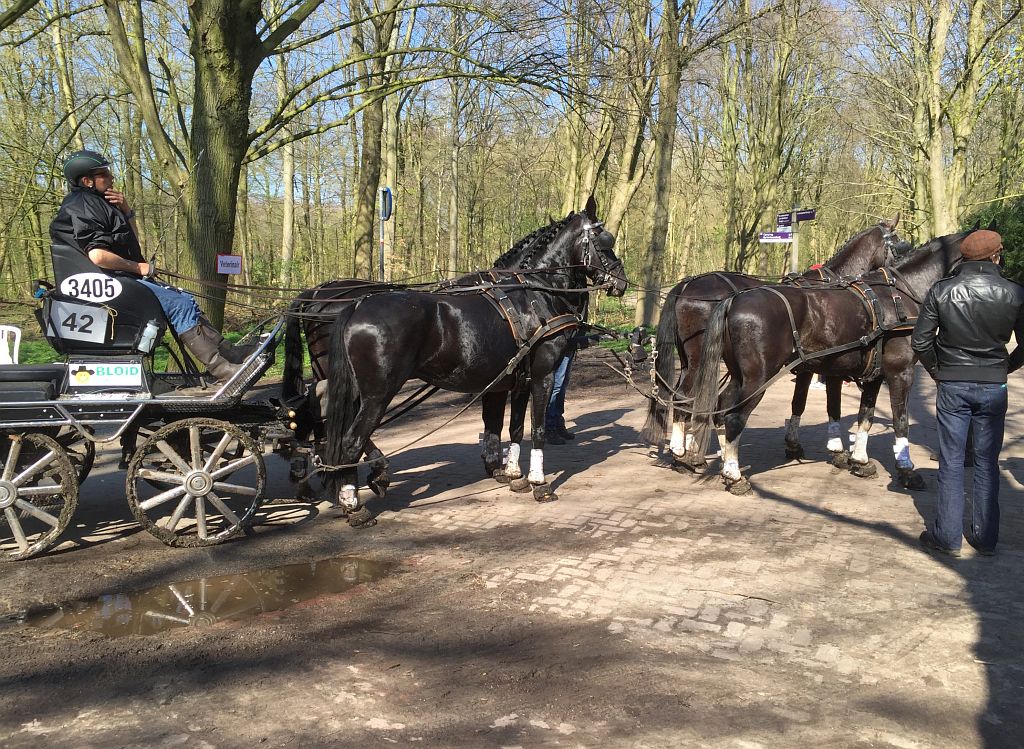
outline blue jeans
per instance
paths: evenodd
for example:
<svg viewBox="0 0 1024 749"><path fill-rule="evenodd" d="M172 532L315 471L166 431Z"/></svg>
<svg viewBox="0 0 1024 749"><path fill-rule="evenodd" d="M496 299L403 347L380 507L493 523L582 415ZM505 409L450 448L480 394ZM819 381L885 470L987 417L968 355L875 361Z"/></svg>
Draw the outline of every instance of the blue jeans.
<svg viewBox="0 0 1024 749"><path fill-rule="evenodd" d="M184 291L150 279L140 279L139 282L146 286L157 298L168 320L175 331L180 334L192 329L198 324L202 313L194 298Z"/></svg>
<svg viewBox="0 0 1024 749"><path fill-rule="evenodd" d="M973 479L973 509L970 529L978 545L984 548L994 548L998 540L999 512L998 497L1000 481L997 459L1002 446L1005 416L1008 402L1006 384L939 381L936 402L939 448L938 492L937 513L933 534L940 545L957 550L962 544L964 503L964 460L969 428L973 425L974 471Z"/></svg>
<svg viewBox="0 0 1024 749"><path fill-rule="evenodd" d="M563 357L553 373L553 386L547 409L545 420L545 429L549 431L565 429L564 413L565 395L568 386L572 364L576 353L576 349L574 345Z"/></svg>

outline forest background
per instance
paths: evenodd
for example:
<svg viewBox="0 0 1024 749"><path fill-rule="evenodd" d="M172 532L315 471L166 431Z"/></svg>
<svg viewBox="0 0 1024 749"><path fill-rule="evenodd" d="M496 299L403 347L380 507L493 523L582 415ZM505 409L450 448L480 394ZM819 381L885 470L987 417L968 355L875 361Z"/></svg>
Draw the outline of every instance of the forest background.
<svg viewBox="0 0 1024 749"><path fill-rule="evenodd" d="M146 253L163 266L197 278L214 279L217 253L241 253L244 271L232 283L297 289L338 277L376 278L378 189L388 185L395 195L395 214L383 232L387 279L423 283L486 266L520 237L582 205L593 193L638 295L627 302L638 323L653 320L664 289L685 276L721 268L777 276L789 271L789 244L759 244L758 232L774 230L777 212L815 207L818 219L800 226L800 267L823 261L856 232L900 211L900 233L915 244L972 223L996 221L1006 243L1008 272L1020 279L1024 268L1024 32L1020 0L472 0L190 0L5 0L0 12L0 299L30 300L30 279L50 276L48 225L66 190L59 170L68 153L84 146L107 154L137 216ZM224 292L205 288L203 305L216 323L223 321ZM262 311L275 304L257 293L229 297Z"/></svg>

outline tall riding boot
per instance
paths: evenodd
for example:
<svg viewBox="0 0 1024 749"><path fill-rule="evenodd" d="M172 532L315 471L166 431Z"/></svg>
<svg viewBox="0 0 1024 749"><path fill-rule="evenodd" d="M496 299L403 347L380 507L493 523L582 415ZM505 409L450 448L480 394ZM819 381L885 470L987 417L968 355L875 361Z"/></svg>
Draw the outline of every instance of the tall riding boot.
<svg viewBox="0 0 1024 749"><path fill-rule="evenodd" d="M196 359L207 367L210 373L221 383L227 382L241 367L241 363L236 364L230 361L220 353L220 347L223 341L221 336L204 318L195 327L179 335L179 339Z"/></svg>
<svg viewBox="0 0 1024 749"><path fill-rule="evenodd" d="M258 344L252 344L238 345L230 343L221 336L205 316L200 316L200 325L205 325L208 329L212 330L218 339L218 354L232 364L240 364L246 361L258 348Z"/></svg>

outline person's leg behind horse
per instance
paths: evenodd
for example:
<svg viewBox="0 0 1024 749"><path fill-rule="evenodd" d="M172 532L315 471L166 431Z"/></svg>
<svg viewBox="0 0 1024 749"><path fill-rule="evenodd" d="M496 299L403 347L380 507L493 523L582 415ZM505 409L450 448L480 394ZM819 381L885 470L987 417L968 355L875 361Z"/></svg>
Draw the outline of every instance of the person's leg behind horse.
<svg viewBox="0 0 1024 749"><path fill-rule="evenodd" d="M551 394L548 404L545 419L545 438L548 443L559 445L575 438L575 434L567 430L564 418L565 396L569 383L572 366L576 353L575 346L565 354L552 374L553 380Z"/></svg>

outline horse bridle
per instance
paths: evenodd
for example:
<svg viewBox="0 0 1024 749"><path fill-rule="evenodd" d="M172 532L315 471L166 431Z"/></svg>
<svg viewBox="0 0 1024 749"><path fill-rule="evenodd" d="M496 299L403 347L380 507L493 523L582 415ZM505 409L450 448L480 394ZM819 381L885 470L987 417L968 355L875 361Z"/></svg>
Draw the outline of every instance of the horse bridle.
<svg viewBox="0 0 1024 749"><path fill-rule="evenodd" d="M581 260L584 267L598 269L603 276L598 283L604 284L613 280L612 271L623 268L623 262L618 258L612 264L607 263L603 252L596 245L595 236L605 233L603 229L604 224L600 221L593 221L583 225L583 238L586 244ZM598 262L594 263L594 256Z"/></svg>
<svg viewBox="0 0 1024 749"><path fill-rule="evenodd" d="M883 235L883 244L885 249L886 255L883 265L890 265L899 258L896 250L897 246L904 243L899 237L894 227L889 229L885 224L880 223L878 227L882 229Z"/></svg>

